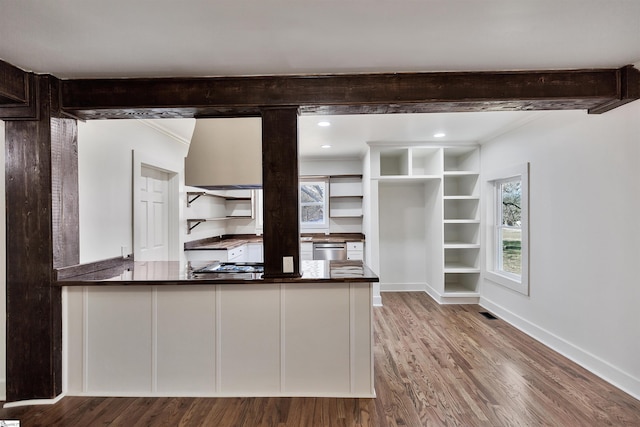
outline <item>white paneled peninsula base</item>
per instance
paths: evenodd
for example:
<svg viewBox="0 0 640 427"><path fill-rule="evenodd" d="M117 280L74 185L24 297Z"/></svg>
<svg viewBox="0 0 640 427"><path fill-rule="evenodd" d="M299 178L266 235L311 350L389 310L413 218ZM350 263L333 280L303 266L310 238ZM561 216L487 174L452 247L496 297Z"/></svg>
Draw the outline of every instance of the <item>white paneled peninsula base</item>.
<svg viewBox="0 0 640 427"><path fill-rule="evenodd" d="M298 280L219 280L158 279L162 263L136 263L135 270L109 279L85 279L76 277L63 281L64 325L65 394L69 395L120 396L267 396L374 397L372 340L372 282L377 280L364 265L359 271L353 262L341 273L331 268L339 278L332 280L330 275L312 281L313 270L330 272L326 261L313 261L302 268L308 275ZM139 269L152 279L146 282L134 278ZM349 279L349 271L356 274Z"/></svg>

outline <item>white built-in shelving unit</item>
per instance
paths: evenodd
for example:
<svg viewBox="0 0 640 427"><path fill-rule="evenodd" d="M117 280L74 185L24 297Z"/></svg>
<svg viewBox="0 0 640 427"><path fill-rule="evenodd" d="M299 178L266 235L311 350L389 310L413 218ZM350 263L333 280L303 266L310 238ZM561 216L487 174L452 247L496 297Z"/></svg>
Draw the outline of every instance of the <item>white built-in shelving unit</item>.
<svg viewBox="0 0 640 427"><path fill-rule="evenodd" d="M479 147L475 144L400 146L373 142L370 146L371 214L371 239L378 256L372 256L372 265L380 274L381 288L415 290L424 289L441 303L469 303L478 302L480 277L480 190L479 179L480 157ZM397 209L397 221L407 221L403 213L418 209L423 218L412 217L413 224L379 224L379 214L380 210ZM412 240L412 247L399 249L405 251L404 257L412 257L409 263L389 251L388 246L398 245L397 241L391 241L389 229L407 234L396 240ZM414 200L401 200L402 189L412 185ZM404 268L408 270L422 262L423 270L416 270L403 276L397 269ZM385 276L387 272L392 278L388 284ZM393 280L403 280L407 283L393 283ZM415 241L423 241L422 246L418 247ZM381 190L393 186L394 191ZM378 199L378 195L388 198L383 200ZM421 186L419 190L414 190L416 185ZM422 275L418 281L417 274Z"/></svg>
<svg viewBox="0 0 640 427"><path fill-rule="evenodd" d="M329 178L329 217L333 219L340 218L363 218L363 194L362 175L331 175Z"/></svg>
<svg viewBox="0 0 640 427"><path fill-rule="evenodd" d="M477 297L480 272L480 207L479 170L480 164L479 149L475 147L443 147L444 168L443 173L443 217L444 287L437 291L442 291L443 297Z"/></svg>

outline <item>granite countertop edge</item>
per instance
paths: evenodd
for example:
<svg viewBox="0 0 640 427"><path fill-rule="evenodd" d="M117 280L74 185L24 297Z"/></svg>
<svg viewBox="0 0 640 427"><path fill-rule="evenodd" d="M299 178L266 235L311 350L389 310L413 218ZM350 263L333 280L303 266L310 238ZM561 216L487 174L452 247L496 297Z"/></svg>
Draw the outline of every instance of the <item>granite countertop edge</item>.
<svg viewBox="0 0 640 427"><path fill-rule="evenodd" d="M237 284L256 284L297 283L301 285L315 283L334 283L379 282L379 278L362 261L303 261L309 268L302 268L303 277L284 277L262 278L260 274L252 273L220 273L201 275L196 278L185 264L177 261L149 261L145 262L133 262L124 267L115 267L60 279L55 282L55 286L141 286L174 285L187 286Z"/></svg>

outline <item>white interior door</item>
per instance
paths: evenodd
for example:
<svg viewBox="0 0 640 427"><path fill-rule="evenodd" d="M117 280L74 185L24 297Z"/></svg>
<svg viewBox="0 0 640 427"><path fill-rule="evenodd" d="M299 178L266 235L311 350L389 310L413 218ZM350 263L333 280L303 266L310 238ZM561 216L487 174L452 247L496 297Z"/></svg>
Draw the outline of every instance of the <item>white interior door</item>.
<svg viewBox="0 0 640 427"><path fill-rule="evenodd" d="M169 183L170 177L168 173L143 165L141 169L141 176L139 190L139 201L140 205L138 211L139 216L137 229L139 234L140 252L136 257L136 261L164 261L169 260Z"/></svg>

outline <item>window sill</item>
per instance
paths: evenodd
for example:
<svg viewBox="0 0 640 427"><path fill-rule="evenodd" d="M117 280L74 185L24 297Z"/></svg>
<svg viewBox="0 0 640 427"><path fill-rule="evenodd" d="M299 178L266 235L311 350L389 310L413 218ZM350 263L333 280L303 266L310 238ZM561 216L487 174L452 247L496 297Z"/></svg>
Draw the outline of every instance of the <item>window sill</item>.
<svg viewBox="0 0 640 427"><path fill-rule="evenodd" d="M510 289L525 295L529 295L528 288L528 281L516 280L511 278L493 271L486 271L484 275L486 279Z"/></svg>

